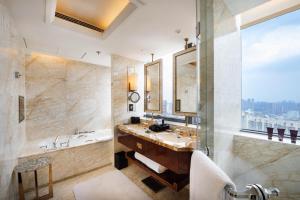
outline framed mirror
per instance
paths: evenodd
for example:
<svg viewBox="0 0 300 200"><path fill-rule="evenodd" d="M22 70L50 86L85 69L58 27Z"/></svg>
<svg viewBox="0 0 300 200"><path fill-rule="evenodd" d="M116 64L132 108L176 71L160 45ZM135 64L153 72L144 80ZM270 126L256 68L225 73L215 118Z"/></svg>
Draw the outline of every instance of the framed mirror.
<svg viewBox="0 0 300 200"><path fill-rule="evenodd" d="M179 52L173 55L173 86L174 90L173 95L173 114L177 115L190 116L195 116L197 111L197 76L196 53L196 47L192 47Z"/></svg>
<svg viewBox="0 0 300 200"><path fill-rule="evenodd" d="M155 61L144 65L144 82L145 80L144 86L145 96L144 100L145 100L144 104L144 108L145 112L154 113L161 113L162 111L162 59Z"/></svg>

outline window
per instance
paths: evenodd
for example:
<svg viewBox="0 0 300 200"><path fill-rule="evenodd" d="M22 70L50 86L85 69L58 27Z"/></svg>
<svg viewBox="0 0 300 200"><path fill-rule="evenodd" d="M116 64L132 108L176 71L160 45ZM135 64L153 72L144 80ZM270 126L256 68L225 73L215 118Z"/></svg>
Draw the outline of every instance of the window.
<svg viewBox="0 0 300 200"><path fill-rule="evenodd" d="M241 31L242 39L242 62L243 66L242 75L242 129L246 129L251 130L265 132L267 127L291 129L300 130L300 10L298 10L250 27Z"/></svg>

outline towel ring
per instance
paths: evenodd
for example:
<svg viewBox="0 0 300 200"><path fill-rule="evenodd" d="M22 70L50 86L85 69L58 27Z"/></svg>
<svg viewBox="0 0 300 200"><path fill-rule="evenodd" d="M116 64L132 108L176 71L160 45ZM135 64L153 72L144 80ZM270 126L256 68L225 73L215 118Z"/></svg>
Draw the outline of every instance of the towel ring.
<svg viewBox="0 0 300 200"><path fill-rule="evenodd" d="M253 200L268 200L273 197L278 197L280 192L279 189L275 188L265 188L258 184L250 184L246 186L246 190L242 192L238 192L233 189L232 186L228 185L224 186L226 187L224 188L228 195L229 195L234 198L247 198Z"/></svg>

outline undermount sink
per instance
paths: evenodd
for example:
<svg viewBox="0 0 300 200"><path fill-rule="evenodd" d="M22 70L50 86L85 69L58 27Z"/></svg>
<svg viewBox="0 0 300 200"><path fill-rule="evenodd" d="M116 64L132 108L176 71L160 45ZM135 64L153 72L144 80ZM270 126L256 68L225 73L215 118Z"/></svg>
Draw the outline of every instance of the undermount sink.
<svg viewBox="0 0 300 200"><path fill-rule="evenodd" d="M158 139L167 144L179 146L186 146L191 142L191 138L187 137L178 136L177 134L164 132L162 133L157 133L156 135L157 139Z"/></svg>

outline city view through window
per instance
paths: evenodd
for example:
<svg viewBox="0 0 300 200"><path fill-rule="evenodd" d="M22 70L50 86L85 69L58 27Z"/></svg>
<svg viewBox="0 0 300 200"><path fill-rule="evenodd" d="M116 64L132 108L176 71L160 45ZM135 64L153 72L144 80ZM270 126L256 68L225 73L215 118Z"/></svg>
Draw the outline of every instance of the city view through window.
<svg viewBox="0 0 300 200"><path fill-rule="evenodd" d="M242 41L242 61L243 65L242 76L242 129L261 131L266 131L266 127L270 127L277 128L293 129L300 130L300 9L265 22L250 27L241 31ZM289 136L289 132L287 131L284 133Z"/></svg>

